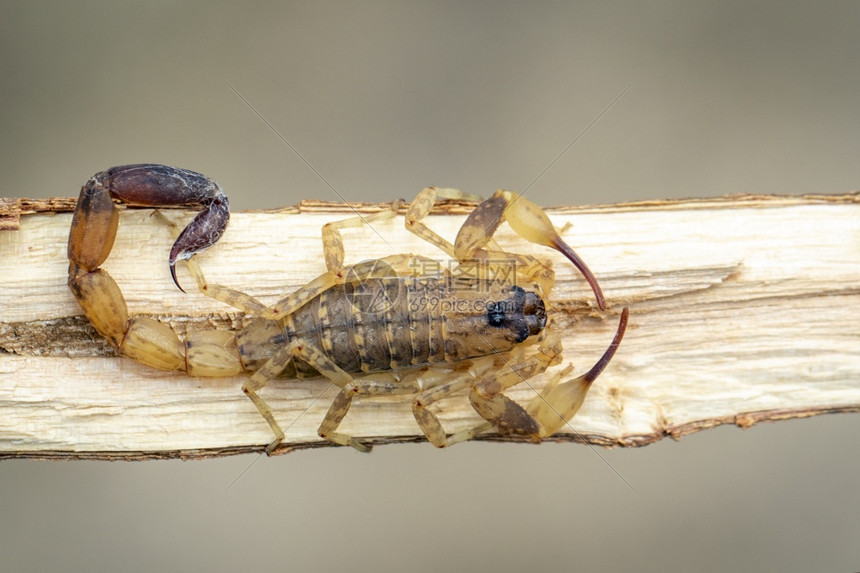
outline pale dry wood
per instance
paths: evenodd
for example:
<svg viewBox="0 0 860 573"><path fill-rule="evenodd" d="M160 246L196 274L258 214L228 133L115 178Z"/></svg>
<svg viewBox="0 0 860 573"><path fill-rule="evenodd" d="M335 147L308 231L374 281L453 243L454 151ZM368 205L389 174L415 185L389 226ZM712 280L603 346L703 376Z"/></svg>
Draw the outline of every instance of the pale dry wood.
<svg viewBox="0 0 860 573"><path fill-rule="evenodd" d="M565 361L574 360L579 371L587 368L609 342L622 305L631 306L630 328L615 361L597 382L571 428L554 438L606 445L640 445L727 423L746 427L757 422L825 413L860 411L860 322L854 317L860 301L860 195L779 198L750 196L675 202L654 201L632 204L550 210L555 225L573 224L564 234L600 279L612 307L606 314L595 313L586 284L562 258L553 256L559 281L552 297L556 322L564 327ZM239 389L242 378L200 379L154 370L120 357L87 325L66 285L66 242L71 215L64 213L74 202L57 199L40 202L0 201L0 216L7 230L0 233L0 457L112 458L201 457L260 450L271 438L268 427ZM342 205L306 202L299 207L275 212L235 214L222 241L200 258L208 277L270 302L323 272L320 225L352 214ZM105 265L123 289L131 310L170 321L177 329L240 326L242 316L194 291L184 296L171 283L166 263L171 236L146 210L125 211L115 249ZM293 448L322 445L315 432L335 391L321 380L281 380L263 392L287 432L287 444ZM348 415L344 430L381 443L421 439L407 400L362 400ZM439 258L436 250L405 232L401 218L346 232L347 263L403 251ZM477 421L464 395L444 402L444 419L450 431L463 428ZM468 206L452 205L428 220L443 236L454 237ZM545 249L525 244L503 226L499 242L521 252L547 254ZM511 396L527 401L535 391L523 384ZM192 279L181 268L180 280L190 288ZM379 205L360 205L362 211L379 210Z"/></svg>

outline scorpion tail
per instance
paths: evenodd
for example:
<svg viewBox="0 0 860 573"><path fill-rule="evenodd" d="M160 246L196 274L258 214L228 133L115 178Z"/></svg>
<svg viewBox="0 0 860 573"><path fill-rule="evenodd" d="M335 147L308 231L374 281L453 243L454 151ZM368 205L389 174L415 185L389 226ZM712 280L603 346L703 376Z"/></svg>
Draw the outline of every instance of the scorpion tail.
<svg viewBox="0 0 860 573"><path fill-rule="evenodd" d="M185 260L211 246L220 239L229 221L229 201L219 185L211 179L197 172L158 164L136 164L114 167L91 177L83 187L73 219L69 243L69 259L79 269L71 272L91 272L100 266L108 256L114 241L119 213L112 201L131 205L159 207L174 206L200 206L204 208L180 235L170 252L169 263L171 274L177 287L183 290L176 279L174 264L179 260Z"/></svg>
<svg viewBox="0 0 860 573"><path fill-rule="evenodd" d="M139 164L115 167L96 174L84 184L73 216L68 244L69 270L68 285L95 329L124 354L156 367L169 370L186 368L185 346L168 326L148 318L130 316L123 294L108 272L100 268L111 252L118 227L119 211L114 202L144 206L203 206L203 210L182 233L171 251L170 266L175 282L174 265L176 260L187 259L215 243L223 233L229 219L228 202L218 184L200 173L156 164Z"/></svg>

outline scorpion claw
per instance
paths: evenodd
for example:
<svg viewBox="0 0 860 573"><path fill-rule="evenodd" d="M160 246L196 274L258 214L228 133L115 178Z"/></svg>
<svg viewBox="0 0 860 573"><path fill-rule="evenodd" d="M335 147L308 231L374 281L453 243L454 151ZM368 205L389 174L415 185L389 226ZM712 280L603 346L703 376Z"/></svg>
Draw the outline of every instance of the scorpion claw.
<svg viewBox="0 0 860 573"><path fill-rule="evenodd" d="M491 197L475 208L469 216L458 234L455 245L458 258L466 257L476 249L485 247L502 221L507 221L517 234L533 243L553 248L564 255L583 275L593 292L600 310L606 310L605 298L596 278L585 263L559 235L546 214L540 207L522 196L510 191L499 190Z"/></svg>
<svg viewBox="0 0 860 573"><path fill-rule="evenodd" d="M180 234L171 248L168 261L172 278L177 287L184 292L176 276L175 265L178 260L186 260L210 247L218 241L226 228L229 218L229 202L227 197L223 195L216 195L207 204L205 209L197 214L184 230Z"/></svg>

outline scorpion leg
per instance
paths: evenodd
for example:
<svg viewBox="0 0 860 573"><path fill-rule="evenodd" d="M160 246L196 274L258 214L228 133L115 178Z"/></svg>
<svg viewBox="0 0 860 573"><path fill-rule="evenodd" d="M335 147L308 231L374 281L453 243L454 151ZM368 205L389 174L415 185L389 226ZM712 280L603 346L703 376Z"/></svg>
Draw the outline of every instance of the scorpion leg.
<svg viewBox="0 0 860 573"><path fill-rule="evenodd" d="M454 247L451 243L426 226L422 221L430 212L435 203L440 199L447 199L481 201L481 196L465 193L457 189L445 188L427 187L420 192L410 205L407 213L405 223L407 230L436 246L446 253L452 258L456 258Z"/></svg>
<svg viewBox="0 0 860 573"><path fill-rule="evenodd" d="M378 396L383 395L420 394L413 402L413 412L417 423L429 441L438 447L443 447L468 439L492 427L488 422L448 437L436 415L429 409L432 404L468 387L473 381L491 368L493 363L492 359L485 359L473 364L468 370L453 372L447 369L422 369L408 374L401 379L397 379L391 374L376 374L361 378L350 378L333 402L319 429L320 436L339 444L352 446L361 451L370 451L370 446L336 431L348 412L353 400L356 396ZM330 368L329 372L334 375L335 369Z"/></svg>
<svg viewBox="0 0 860 573"><path fill-rule="evenodd" d="M267 422L275 435L275 439L266 449L267 454L271 453L284 438L285 434L276 420L268 404L258 393L270 381L275 378L287 367L294 356L296 348L302 343L297 340L293 340L277 352L259 369L248 379L242 384L242 390L257 408L259 412Z"/></svg>
<svg viewBox="0 0 860 573"><path fill-rule="evenodd" d="M186 262L187 268L197 284L199 289L203 294L249 314L259 314L265 310L266 306L250 295L232 288L219 284L209 283L205 278L199 263L194 258L189 258ZM169 227L175 238L180 237L181 231L177 224L160 211L155 211L155 215L165 224Z"/></svg>
<svg viewBox="0 0 860 573"><path fill-rule="evenodd" d="M356 279L398 276L404 278L414 278L432 276L446 276L450 274L449 269L442 266L438 260L423 256L411 254L398 254L383 257L379 259L365 261L351 267Z"/></svg>
<svg viewBox="0 0 860 573"><path fill-rule="evenodd" d="M427 227L421 220L428 215L433 205L440 199L475 200L480 201L480 196L465 193L456 189L438 189L434 187L429 187L422 190L410 206L406 219L406 228L412 233L438 247L452 258L460 263L460 270L470 276L496 281L508 279L511 284L517 284L517 278L521 277L540 286L543 291L548 293L553 283L554 274L550 265L532 256L504 252L491 237L502 220L500 213L495 221L490 217L481 217L478 221L469 216L464 225L473 229L473 236L480 238L472 249L464 249L446 240ZM479 205L476 209L488 210L487 205L494 205L498 202L491 198ZM484 229L475 227L488 222L488 227ZM512 270L516 273L516 277L509 277Z"/></svg>
<svg viewBox="0 0 860 573"><path fill-rule="evenodd" d="M401 201L396 201L392 204L391 209L371 214L358 216L339 221L328 223L323 226L322 234L324 257L328 271L282 299L262 313L264 317L276 320L293 312L324 291L347 280L344 265L344 244L340 230L344 228L356 227L376 221L395 217Z"/></svg>
<svg viewBox="0 0 860 573"><path fill-rule="evenodd" d="M447 447L459 442L468 440L479 434L492 428L491 424L486 422L448 436L437 416L431 411L430 406L442 399L452 395L470 386L477 379L484 375L493 365L493 360L489 357L478 361L474 361L466 371L451 373L447 371L432 369L421 376L423 392L413 400L413 414L422 431L430 442L437 447Z"/></svg>
<svg viewBox="0 0 860 573"><path fill-rule="evenodd" d="M548 246L564 254L584 276L593 291L600 309L605 310L605 299L598 282L585 263L561 238L544 211L536 204L513 192L500 190L477 207L468 217L457 236L454 249L457 260L462 260L473 256L487 245L502 221L507 221L517 234L529 241L541 245Z"/></svg>
<svg viewBox="0 0 860 573"><path fill-rule="evenodd" d="M285 438L285 433L276 420L269 405L258 393L263 388L283 371L293 359L298 358L308 363L329 379L334 384L342 388L348 387L354 383L352 377L341 369L317 349L300 339L294 339L271 358L243 384L242 390L252 401L269 425L276 437L266 448L266 453L270 455ZM370 447L357 440L335 433L324 436L321 425L320 433L321 437L342 445L349 445L363 452L370 452ZM349 402L344 408L349 409ZM335 408L334 403L331 408Z"/></svg>
<svg viewBox="0 0 860 573"><path fill-rule="evenodd" d="M326 266L329 272L340 273L344 267L344 256L345 252L341 229L361 227L372 222L393 218L400 208L401 200L395 200L389 209L377 213L361 215L325 224L322 228L322 236Z"/></svg>
<svg viewBox="0 0 860 573"><path fill-rule="evenodd" d="M408 386L401 386L393 380L386 382L368 379L361 379L357 380L343 370L320 350L310 345L305 345L296 350L298 355L335 385L342 389L331 405L318 430L320 437L340 445L350 446L361 452L367 452L371 451L371 446L358 439L336 431L340 423L348 412L354 396L359 393L378 394L388 393L393 394L410 391Z"/></svg>
<svg viewBox="0 0 860 573"><path fill-rule="evenodd" d="M363 380L357 381L316 348L304 340L294 339L271 358L243 384L242 390L248 396L269 425L276 437L266 448L266 454L272 453L283 440L285 433L274 417L271 408L258 392L274 379L296 358L306 362L341 389L331 406L319 429L319 435L323 438L341 445L348 445L362 452L370 452L370 446L355 438L336 432L337 427L349 409L353 395L367 388L369 393L384 393L383 388L392 388L392 394L412 390L408 387L402 389L395 383L374 383Z"/></svg>
<svg viewBox="0 0 860 573"><path fill-rule="evenodd" d="M407 378L399 380L391 373L378 373L366 378L353 378L341 389L338 395L332 403L318 430L319 435L323 438L338 444L351 446L362 452L367 452L371 451L371 446L345 434L336 431L348 412L355 397L359 396L412 394L420 389L416 379L411 380Z"/></svg>

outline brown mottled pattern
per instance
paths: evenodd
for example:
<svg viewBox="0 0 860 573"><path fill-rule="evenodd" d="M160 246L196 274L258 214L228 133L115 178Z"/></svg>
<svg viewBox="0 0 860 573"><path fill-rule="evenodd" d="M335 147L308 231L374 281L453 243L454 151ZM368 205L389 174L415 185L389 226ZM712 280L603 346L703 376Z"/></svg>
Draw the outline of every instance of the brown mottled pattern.
<svg viewBox="0 0 860 573"><path fill-rule="evenodd" d="M510 296L508 287L493 290L482 283L468 284L470 290L442 279L424 278L419 280L388 277L367 279L332 287L278 322L264 319L255 319L259 324L237 334L242 361L249 370L257 370L275 351L297 338L318 349L348 373L384 371L409 366L450 362L510 349L516 341L506 329L487 325L486 300L505 300ZM300 376L315 376L319 373L310 365L297 359L294 372ZM457 303L469 305L466 312L450 310ZM291 366L284 375L292 375Z"/></svg>

